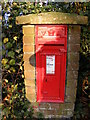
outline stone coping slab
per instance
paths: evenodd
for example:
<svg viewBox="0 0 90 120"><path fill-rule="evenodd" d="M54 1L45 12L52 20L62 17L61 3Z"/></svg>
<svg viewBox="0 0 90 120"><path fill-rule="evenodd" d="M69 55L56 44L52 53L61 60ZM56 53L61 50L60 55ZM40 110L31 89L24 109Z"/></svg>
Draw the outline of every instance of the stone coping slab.
<svg viewBox="0 0 90 120"><path fill-rule="evenodd" d="M88 24L88 17L87 16L83 16L75 14L66 13L58 12L45 12L47 13L32 14L25 15L16 17L16 24Z"/></svg>

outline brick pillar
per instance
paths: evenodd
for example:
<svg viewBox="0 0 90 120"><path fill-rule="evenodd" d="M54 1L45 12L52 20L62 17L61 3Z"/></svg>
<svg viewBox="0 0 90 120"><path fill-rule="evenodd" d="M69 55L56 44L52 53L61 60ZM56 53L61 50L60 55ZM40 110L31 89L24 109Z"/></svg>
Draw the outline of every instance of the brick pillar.
<svg viewBox="0 0 90 120"><path fill-rule="evenodd" d="M68 31L67 48L67 77L66 84L65 89L66 87L65 98L64 103L42 103L38 104L36 101L36 97L35 82L35 42L34 44L35 36L35 30L34 25L26 25L24 26L23 27L23 31L24 35L23 38L23 42L24 62L24 66L25 82L26 96L29 101L35 106L35 111L40 112L42 112L45 118L58 118L67 117L69 118L73 116L74 109L76 97L77 83L78 76L79 62L79 58L80 40L80 26L78 25L69 25L68 27ZM36 112L34 115L36 116Z"/></svg>
<svg viewBox="0 0 90 120"><path fill-rule="evenodd" d="M80 42L80 26L78 25L69 25L68 28L69 29L68 32L68 39L67 44L68 42L67 57L67 77L66 90L65 101L65 105L66 103L68 107L67 107L64 109L63 110L64 113L67 113L68 116L69 114L73 115L75 103L76 98L77 82L78 76L79 62L79 58Z"/></svg>
<svg viewBox="0 0 90 120"><path fill-rule="evenodd" d="M24 68L25 82L26 97L30 102L35 102L36 100L35 84L35 40L34 42L35 34L35 29L34 25L26 25L24 26L23 27L23 35L24 33L23 38L23 48L24 56L23 54L24 64Z"/></svg>

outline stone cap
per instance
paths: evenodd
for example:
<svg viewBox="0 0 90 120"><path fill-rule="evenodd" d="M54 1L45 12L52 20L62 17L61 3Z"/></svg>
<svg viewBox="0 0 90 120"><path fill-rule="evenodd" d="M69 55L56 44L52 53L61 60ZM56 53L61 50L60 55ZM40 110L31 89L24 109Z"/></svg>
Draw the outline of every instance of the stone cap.
<svg viewBox="0 0 90 120"><path fill-rule="evenodd" d="M82 16L75 14L66 13L58 12L45 12L47 13L32 14L20 16L16 17L16 24L88 24L88 17L86 16Z"/></svg>

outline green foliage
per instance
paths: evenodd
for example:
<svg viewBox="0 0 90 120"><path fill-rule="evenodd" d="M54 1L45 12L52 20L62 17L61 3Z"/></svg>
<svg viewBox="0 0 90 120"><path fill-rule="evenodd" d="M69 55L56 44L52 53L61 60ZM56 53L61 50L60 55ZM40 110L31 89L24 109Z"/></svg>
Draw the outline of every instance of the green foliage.
<svg viewBox="0 0 90 120"><path fill-rule="evenodd" d="M43 120L44 117L42 113L41 112L37 112L37 114L38 120Z"/></svg>
<svg viewBox="0 0 90 120"><path fill-rule="evenodd" d="M25 97L24 79L23 68L23 58L22 43L22 39L23 33L22 35L22 30L21 26L17 26L15 23L15 17L19 15L20 11L18 9L20 8L18 3L14 3L11 5L8 3L7 2L5 7L5 3L3 3L3 11L2 16L3 14L2 29L2 33L3 47L2 56L3 54L2 63L2 69L3 67L2 75L3 79L2 86L2 90L3 94L2 95L3 101L3 105L2 107L3 111L2 115L2 119L8 119L6 120L14 119L18 119L32 118L33 112L33 110L30 104ZM7 23L6 23L4 15L5 15L5 12L7 12L10 11L10 16L8 19Z"/></svg>
<svg viewBox="0 0 90 120"><path fill-rule="evenodd" d="M31 106L30 107L30 103L25 99L23 92L24 94L24 88L21 89L23 90L19 90L18 88L18 84L14 85L9 83L7 79L6 78L3 82L4 84L3 93L7 94L7 95L3 100L4 104L3 109L3 114L2 112L3 118L3 119L5 118L9 120L9 119L13 119L16 118L18 119L23 118L21 119L28 118L26 117L32 118L33 110ZM7 89L7 93L6 91Z"/></svg>
<svg viewBox="0 0 90 120"><path fill-rule="evenodd" d="M53 11L64 12L75 13L81 15L88 15L88 10L90 5L89 3L85 3L71 2L70 3L64 2L59 3L55 2L51 2L46 5L45 3L40 4L42 3L20 2L13 2L11 5L8 1L7 3L2 2L2 39L3 43L2 48L3 48L2 53L2 77L3 78L2 85L2 93L3 105L2 107L3 111L2 118L3 120L6 119L8 120L13 119L19 119L19 118L23 119L32 118L33 114L33 110L30 104L25 97L24 75L23 70L23 48L22 35L23 37L22 30L22 26L20 25L16 25L15 22L17 16L31 14L37 14L43 12L48 12ZM81 60L85 60L88 59L90 62L88 54L90 51L89 47L90 37L90 28L87 26L83 27L82 28L81 50L80 48L81 55ZM88 65L86 69L85 62L83 65L83 61L80 64L81 68L84 66L83 70L81 69L80 68L81 76L79 77L82 77L82 74L88 71ZM38 117L43 119L43 115L40 113L38 113ZM6 21L5 17L5 13L8 13L9 17L8 16ZM82 108L80 105L79 108ZM82 70L83 72L83 73L81 72ZM79 85L81 83L80 81Z"/></svg>
<svg viewBox="0 0 90 120"><path fill-rule="evenodd" d="M14 51L10 51L7 53L8 57L14 58L15 52Z"/></svg>

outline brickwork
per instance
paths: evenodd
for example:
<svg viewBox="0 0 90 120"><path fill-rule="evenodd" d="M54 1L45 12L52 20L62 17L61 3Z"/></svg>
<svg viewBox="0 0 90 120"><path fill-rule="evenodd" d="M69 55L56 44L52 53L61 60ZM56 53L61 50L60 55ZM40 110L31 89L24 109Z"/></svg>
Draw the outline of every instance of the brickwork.
<svg viewBox="0 0 90 120"><path fill-rule="evenodd" d="M54 118L71 117L73 114L74 108L76 96L77 84L78 73L79 65L79 58L80 40L80 26L76 25L69 25L68 28L68 37L67 44L68 42L67 57L67 73L66 88L65 98L64 103L42 103L38 104L36 101L36 93L35 74L35 26L33 25L25 25L27 26L23 26L23 34L24 32L23 41L23 48L24 56L23 54L24 64L24 70L25 80L26 96L27 98L32 104L35 108L35 112L34 116L36 116L36 112L42 112L45 118Z"/></svg>
<svg viewBox="0 0 90 120"><path fill-rule="evenodd" d="M67 61L68 59L67 68L67 82L66 89L65 102L67 103L69 102L71 107L72 104L73 107L70 111L70 109L69 105L67 109L66 107L64 111L67 111L67 115L69 112L72 116L74 114L72 114L74 111L74 106L76 98L77 82L78 75L79 63L79 58L80 42L80 26L78 25L69 25L68 38L68 44ZM71 46L73 47L70 47Z"/></svg>
<svg viewBox="0 0 90 120"><path fill-rule="evenodd" d="M24 64L24 69L25 81L25 85L26 95L27 99L31 102L35 102L36 101L36 97L35 84L35 66L34 68L35 64L35 59L36 58L31 56L33 56L33 55L35 52L35 42L34 44L35 38L34 40L35 36L35 29L34 25L26 25L24 26L23 27L23 35L24 33L23 40L23 48L24 56L23 54ZM34 65L30 64L30 59L32 57L32 61L33 64Z"/></svg>

